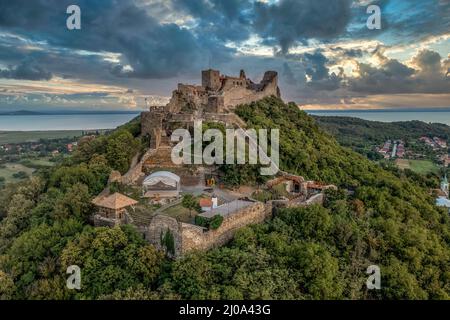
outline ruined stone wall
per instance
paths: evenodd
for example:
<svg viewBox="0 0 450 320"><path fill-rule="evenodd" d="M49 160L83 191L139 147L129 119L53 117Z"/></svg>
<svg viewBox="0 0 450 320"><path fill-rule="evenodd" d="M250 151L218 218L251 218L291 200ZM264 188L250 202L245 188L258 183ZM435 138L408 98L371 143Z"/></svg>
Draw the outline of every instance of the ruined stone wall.
<svg viewBox="0 0 450 320"><path fill-rule="evenodd" d="M193 122L194 120L194 116L193 114L185 113L180 113L176 114L171 114L170 119L169 121L174 122Z"/></svg>
<svg viewBox="0 0 450 320"><path fill-rule="evenodd" d="M325 197L323 193L319 193L319 194L314 195L309 198L305 200L303 197L299 197L291 200L274 200L270 202L272 202L273 208L278 209L286 208L305 207L315 204L323 205L324 201L324 197Z"/></svg>
<svg viewBox="0 0 450 320"><path fill-rule="evenodd" d="M224 104L224 97L219 95L208 96L208 100L206 108L206 112L215 113L221 113L223 112Z"/></svg>
<svg viewBox="0 0 450 320"><path fill-rule="evenodd" d="M135 166L131 167L128 172L124 175L123 175L121 179L121 183L124 184L128 185L133 184L143 175L142 168L142 162L138 162Z"/></svg>
<svg viewBox="0 0 450 320"><path fill-rule="evenodd" d="M261 223L267 218L271 217L272 209L271 204L265 204L260 202L256 202L250 206L243 209L235 213L225 216L221 226L215 230L209 230L205 231L205 229L191 224L181 223L182 250L181 255L192 250L206 250L224 245L233 238L237 230L248 225Z"/></svg>
<svg viewBox="0 0 450 320"><path fill-rule="evenodd" d="M315 204L323 205L325 196L324 197L324 193L320 193L312 196L304 202L304 206L307 206Z"/></svg>
<svg viewBox="0 0 450 320"><path fill-rule="evenodd" d="M278 85L278 74L274 71L267 71L260 83L254 83L245 77L245 73L241 71L240 77L220 76L220 72L216 70L206 70L202 72L202 86L178 84L178 89L173 91L171 100L166 107L166 111L170 113L174 113L199 110L203 106L207 112L225 112L233 109L236 105L243 104L247 104L264 98L270 96L280 96Z"/></svg>
<svg viewBox="0 0 450 320"><path fill-rule="evenodd" d="M265 87L262 91L256 91L243 87L234 87L225 92L224 93L224 105L228 108L232 108L240 104L248 104L255 101L274 95L274 96L278 96L278 87L275 80L275 82L271 83Z"/></svg>
<svg viewBox="0 0 450 320"><path fill-rule="evenodd" d="M308 206L314 204L323 204L324 195L321 193L313 196L307 200L302 202L285 200L276 200L265 203L257 202L232 214L225 216L221 226L215 230L209 230L199 226L191 224L178 222L175 218L163 215L158 215L153 218L149 226L140 229L146 240L157 247L158 249L165 250L164 246L161 244L161 240L165 233L169 230L174 237L175 257L181 256L192 250L207 250L224 245L231 240L239 229L249 225L261 223L272 216L273 209Z"/></svg>
<svg viewBox="0 0 450 320"><path fill-rule="evenodd" d="M137 154L133 157L131 165L129 170L124 175L120 177L120 182L123 184L133 184L143 175L142 168L142 159L145 155L145 154L142 156L141 161L139 160L140 156L139 152L138 154Z"/></svg>
<svg viewBox="0 0 450 320"><path fill-rule="evenodd" d="M155 149L160 145L163 126L162 128L162 122L166 115L162 112L154 111L141 112L141 132L142 136L150 135L150 148Z"/></svg>
<svg viewBox="0 0 450 320"><path fill-rule="evenodd" d="M149 226L140 229L146 240L157 247L158 249L165 250L164 246L160 243L162 237L169 229L174 237L175 243L175 256L180 256L192 250L205 250L224 245L233 238L237 230L248 225L261 223L272 215L272 205L259 202L255 203L233 214L227 215L224 219L221 226L215 230L208 230L202 227L196 225L185 223L180 223L174 218L162 215L158 215L153 218Z"/></svg>
<svg viewBox="0 0 450 320"><path fill-rule="evenodd" d="M192 111L198 109L198 107L207 104L208 97L207 93L203 87L183 84L178 84L178 89L173 91L172 96L169 102L166 107L166 111L170 113L176 113L186 111Z"/></svg>
<svg viewBox="0 0 450 320"><path fill-rule="evenodd" d="M143 233L145 239L150 243L154 245L157 249L165 251L167 249L162 245L161 241L165 234L169 231L173 235L174 239L175 256L177 256L182 252L181 233L181 227L178 221L174 218L168 216L162 215L156 215L152 220L149 226L140 229Z"/></svg>
<svg viewBox="0 0 450 320"><path fill-rule="evenodd" d="M226 77L223 82L223 84L221 90L225 92L226 92L234 88L238 87L242 88L246 88L247 84L247 83L246 79L242 78L228 77Z"/></svg>
<svg viewBox="0 0 450 320"><path fill-rule="evenodd" d="M221 122L227 124L233 124L237 125L241 127L245 127L246 123L234 113L223 114L211 113L205 113L204 116L204 120L206 121Z"/></svg>
<svg viewBox="0 0 450 320"><path fill-rule="evenodd" d="M116 223L113 219L109 219L101 216L102 215L94 215L93 220L94 226L97 227L113 227L117 224Z"/></svg>

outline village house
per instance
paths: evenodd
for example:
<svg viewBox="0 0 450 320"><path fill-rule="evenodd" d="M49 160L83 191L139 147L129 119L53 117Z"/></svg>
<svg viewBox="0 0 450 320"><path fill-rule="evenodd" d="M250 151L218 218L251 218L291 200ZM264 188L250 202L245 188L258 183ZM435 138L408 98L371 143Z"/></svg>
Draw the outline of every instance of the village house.
<svg viewBox="0 0 450 320"><path fill-rule="evenodd" d="M203 212L210 211L218 207L218 200L217 196L214 195L210 198L200 198L199 203L199 205L201 209Z"/></svg>

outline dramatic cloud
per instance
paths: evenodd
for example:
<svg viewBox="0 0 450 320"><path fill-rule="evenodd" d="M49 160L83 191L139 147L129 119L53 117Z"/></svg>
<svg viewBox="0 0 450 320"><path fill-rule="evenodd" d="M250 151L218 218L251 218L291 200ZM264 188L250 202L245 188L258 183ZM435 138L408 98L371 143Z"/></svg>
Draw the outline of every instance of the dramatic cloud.
<svg viewBox="0 0 450 320"><path fill-rule="evenodd" d="M379 66L374 66L363 63L357 63L357 69L358 77L349 80L349 89L356 92L361 92L369 94L392 93L450 93L450 78L446 77L446 71L441 56L436 52L428 50L423 50L416 55L412 60L417 69L409 67L395 59L388 59L379 52L374 55L381 60Z"/></svg>
<svg viewBox="0 0 450 320"><path fill-rule="evenodd" d="M0 78L18 79L27 80L49 80L52 78L52 74L41 67L30 62L25 61L19 65L12 67L7 68L9 69L0 69Z"/></svg>
<svg viewBox="0 0 450 320"><path fill-rule="evenodd" d="M252 78L260 79L265 70L271 69L279 71L283 97L301 104L357 104L373 95L414 94L436 95L449 93L450 47L450 2L446 0L186 0L0 0L0 92L4 96L18 86L17 80L30 80L40 84L33 86L28 83L19 96L8 95L8 103L39 101L43 103L92 104L106 105L113 103L139 107L145 96L152 96L157 101L164 101L178 82L199 82L200 70L209 67L217 68L225 73L236 74L243 67ZM71 90L82 90L82 85L97 85L106 96L94 95L67 96L44 92L63 82ZM382 30L368 30L366 26L367 14L366 9L369 4L378 4L382 10ZM66 7L75 3L81 7L81 30L67 30L66 25ZM43 91L34 96L38 87Z"/></svg>
<svg viewBox="0 0 450 320"><path fill-rule="evenodd" d="M68 31L65 25L65 10L72 1L43 0L30 2L22 0L18 0L13 2L1 0L0 6L6 9L0 11L0 26L19 33L23 36L31 36L35 39L45 41L52 46L94 52L111 52L120 54L120 61L111 67L111 71L118 76L126 76L142 78L156 78L176 76L181 73L192 72L200 67L204 62L204 57L213 56L217 62L227 61L233 52L222 43L205 38L198 38L189 30L172 23L162 24L153 17L149 15L133 1L77 1L82 10L82 30Z"/></svg>
<svg viewBox="0 0 450 320"><path fill-rule="evenodd" d="M270 4L259 2L255 2L255 13L256 17L254 25L254 30L262 37L269 40L274 39L281 47L284 53L297 41L304 42L309 39L313 39L330 40L342 34L345 30L350 20L351 6L351 0L336 0L332 1L322 0L282 0L276 3Z"/></svg>
<svg viewBox="0 0 450 320"><path fill-rule="evenodd" d="M241 41L246 40L251 36L252 2L247 0L174 0L174 7L185 10L189 14L196 19L196 26L194 31L200 38L209 37L224 41Z"/></svg>

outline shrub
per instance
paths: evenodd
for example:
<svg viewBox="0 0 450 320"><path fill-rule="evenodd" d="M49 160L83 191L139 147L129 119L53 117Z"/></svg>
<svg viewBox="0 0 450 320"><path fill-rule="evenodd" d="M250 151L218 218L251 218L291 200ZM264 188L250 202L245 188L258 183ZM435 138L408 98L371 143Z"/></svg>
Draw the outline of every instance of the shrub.
<svg viewBox="0 0 450 320"><path fill-rule="evenodd" d="M202 216L196 216L195 219L195 224L199 226L214 230L219 228L221 225L223 221L223 217L220 215L216 215L211 218L207 218Z"/></svg>
<svg viewBox="0 0 450 320"><path fill-rule="evenodd" d="M212 217L209 224L209 228L214 230L219 228L221 225L223 221L223 216L219 215L216 215Z"/></svg>
<svg viewBox="0 0 450 320"><path fill-rule="evenodd" d="M208 228L210 223L209 219L202 216L197 215L195 218L195 224L202 227Z"/></svg>

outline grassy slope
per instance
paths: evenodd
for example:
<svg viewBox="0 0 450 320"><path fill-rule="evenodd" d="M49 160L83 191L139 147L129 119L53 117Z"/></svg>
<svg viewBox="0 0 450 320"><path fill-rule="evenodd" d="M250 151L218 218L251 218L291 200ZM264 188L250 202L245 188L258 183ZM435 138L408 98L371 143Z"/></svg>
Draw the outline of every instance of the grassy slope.
<svg viewBox="0 0 450 320"><path fill-rule="evenodd" d="M40 139L51 139L70 138L74 137L81 136L82 132L81 130L66 130L62 131L0 131L0 144L12 143L16 143L31 142L37 141Z"/></svg>
<svg viewBox="0 0 450 320"><path fill-rule="evenodd" d="M21 180L14 177L13 178L13 174L21 171L26 172L30 177L34 170L25 166L21 164L15 163L7 163L4 168L0 168L0 177L4 177L6 183L11 182L16 182Z"/></svg>
<svg viewBox="0 0 450 320"><path fill-rule="evenodd" d="M431 161L427 160L409 160L410 169L417 173L422 174L426 174L431 172L434 173L438 173L439 171L439 167Z"/></svg>

